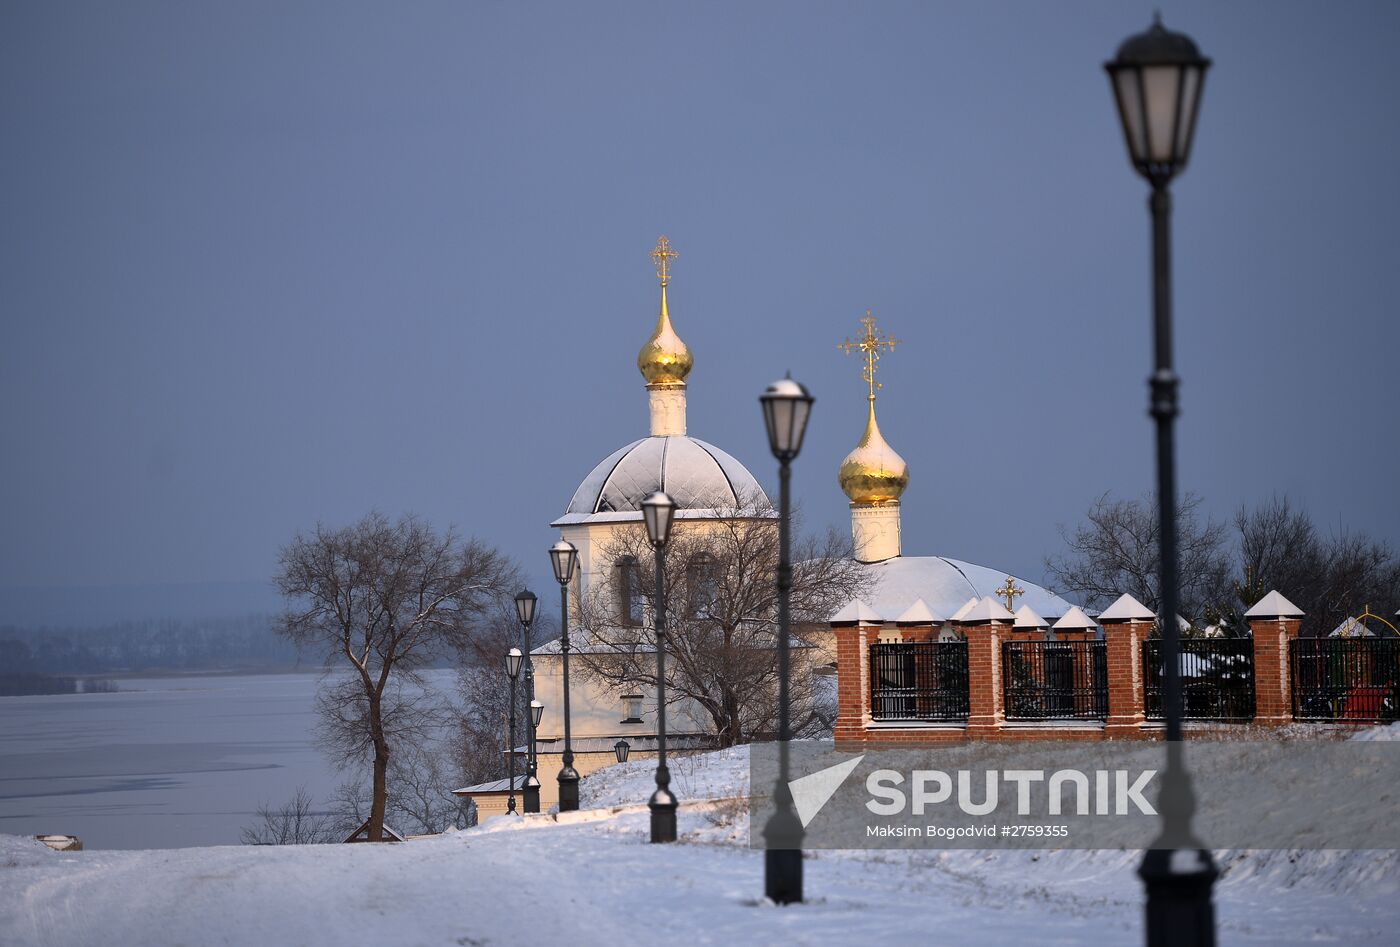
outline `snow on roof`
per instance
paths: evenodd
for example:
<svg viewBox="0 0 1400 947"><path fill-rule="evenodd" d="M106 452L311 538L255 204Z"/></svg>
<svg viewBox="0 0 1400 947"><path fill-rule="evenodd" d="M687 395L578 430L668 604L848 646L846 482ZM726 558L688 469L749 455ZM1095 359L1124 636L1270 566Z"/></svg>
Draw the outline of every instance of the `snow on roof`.
<svg viewBox="0 0 1400 947"><path fill-rule="evenodd" d="M1363 622L1358 618L1353 616L1347 618L1329 633L1328 637L1339 638L1375 637L1375 633Z"/></svg>
<svg viewBox="0 0 1400 947"><path fill-rule="evenodd" d="M368 819L343 841L348 843L369 841L369 827L370 821ZM406 842L406 836L388 824L383 822L382 827L383 842Z"/></svg>
<svg viewBox="0 0 1400 947"><path fill-rule="evenodd" d="M683 435L644 437L613 452L591 471L576 490L563 517L551 524L556 526L591 521L596 516L606 520L637 518L643 497L661 489L669 494L681 510L700 510L741 506L748 499L765 496L761 486L743 464L722 450L706 442Z"/></svg>
<svg viewBox="0 0 1400 947"><path fill-rule="evenodd" d="M1014 620L1015 616L992 596L983 597L961 620L966 623L975 623L993 621L1003 621Z"/></svg>
<svg viewBox="0 0 1400 947"><path fill-rule="evenodd" d="M513 788L509 778L503 778L457 789L451 791L453 795L463 795L481 793L516 791L523 791L527 775L523 774L516 777Z"/></svg>
<svg viewBox="0 0 1400 947"><path fill-rule="evenodd" d="M1245 617L1275 618L1302 617L1304 613L1277 590L1271 591L1245 612Z"/></svg>
<svg viewBox="0 0 1400 947"><path fill-rule="evenodd" d="M927 604L922 598L918 598L903 612L894 620L899 624L931 624L940 623L944 620L931 610Z"/></svg>
<svg viewBox="0 0 1400 947"><path fill-rule="evenodd" d="M1022 605L1015 614L1014 628L1048 628L1048 622L1026 605Z"/></svg>
<svg viewBox="0 0 1400 947"><path fill-rule="evenodd" d="M974 596L970 598L954 612L950 620L955 621L961 621L977 604L979 600L979 596Z"/></svg>
<svg viewBox="0 0 1400 947"><path fill-rule="evenodd" d="M879 613L858 597L850 602L831 617L830 622L834 624L882 624L883 620Z"/></svg>
<svg viewBox="0 0 1400 947"><path fill-rule="evenodd" d="M1095 623L1079 607L1073 606L1052 626L1052 630L1085 630L1095 628Z"/></svg>
<svg viewBox="0 0 1400 947"><path fill-rule="evenodd" d="M1004 586L1009 576L1006 572L944 557L934 556L920 557L900 556L879 562L858 564L871 581L871 587L863 597L872 608L887 620L894 620L918 599L922 599L934 614L952 616L951 620L962 620L958 613L964 604L995 593L998 587ZM1020 601L1044 617L1052 619L1065 613L1072 604L1047 590L1030 582L1019 582L1025 589Z"/></svg>
<svg viewBox="0 0 1400 947"><path fill-rule="evenodd" d="M1099 622L1114 621L1154 620L1156 616L1153 612L1128 593L1124 593L1097 617Z"/></svg>

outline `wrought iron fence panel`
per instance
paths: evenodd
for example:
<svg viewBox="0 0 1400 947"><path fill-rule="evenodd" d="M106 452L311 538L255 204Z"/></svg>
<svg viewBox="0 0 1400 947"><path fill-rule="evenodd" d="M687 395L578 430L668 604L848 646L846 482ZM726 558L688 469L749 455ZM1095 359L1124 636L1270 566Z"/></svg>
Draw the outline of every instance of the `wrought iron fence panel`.
<svg viewBox="0 0 1400 947"><path fill-rule="evenodd" d="M877 643L870 646L872 716L875 721L965 721L969 712L968 679L968 651L966 642L914 642L910 643Z"/></svg>
<svg viewBox="0 0 1400 947"><path fill-rule="evenodd" d="M1190 638L1180 640L1179 666L1182 686L1183 719L1234 721L1252 720L1256 712L1253 639ZM1151 639L1142 643L1145 715L1149 719L1162 719L1164 715L1162 643L1160 639Z"/></svg>
<svg viewBox="0 0 1400 947"><path fill-rule="evenodd" d="M1108 709L1107 656L1105 643L1100 641L1010 641L1003 644L1003 686L1005 713L1008 719L1031 720L1067 719L1105 719Z"/></svg>
<svg viewBox="0 0 1400 947"><path fill-rule="evenodd" d="M1293 714L1296 719L1338 721L1394 721L1400 717L1400 640L1389 638L1298 638L1290 643L1290 664Z"/></svg>

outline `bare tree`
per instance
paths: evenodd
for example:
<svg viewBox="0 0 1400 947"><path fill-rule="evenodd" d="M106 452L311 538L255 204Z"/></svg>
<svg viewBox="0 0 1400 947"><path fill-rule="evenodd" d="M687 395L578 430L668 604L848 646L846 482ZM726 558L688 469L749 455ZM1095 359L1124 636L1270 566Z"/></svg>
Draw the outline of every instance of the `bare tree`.
<svg viewBox="0 0 1400 947"><path fill-rule="evenodd" d="M380 841L388 802L388 772L393 744L405 737L419 738L436 722L434 712L421 695L426 687L416 671L464 644L476 622L513 586L514 570L498 552L473 540L461 541L451 529L441 535L412 515L393 522L374 512L352 526L332 531L319 525L310 535L298 534L282 552L275 582L289 604L278 629L305 651L322 651L328 667L346 668L350 675L327 685L320 696L322 738L343 763L372 759L372 785L369 840Z"/></svg>
<svg viewBox="0 0 1400 947"><path fill-rule="evenodd" d="M1155 612L1160 610L1159 571L1159 524L1155 500L1150 496L1132 500L1113 499L1107 492L1096 500L1086 515L1086 521L1070 532L1061 526L1061 534L1068 548L1065 553L1045 558L1045 568L1059 592L1080 598L1089 609L1101 609L1126 592ZM1198 622L1223 609L1232 598L1231 565L1225 525L1200 516L1201 498L1188 493L1179 505L1177 521L1179 556L1179 604L1184 617Z"/></svg>
<svg viewBox="0 0 1400 947"><path fill-rule="evenodd" d="M514 607L503 607L470 639L470 646L460 653L457 686L460 705L451 742L451 759L466 784L504 778L508 773L506 726L509 710L509 686L504 667L504 657L510 647L524 647ZM527 741L529 712L525 673L523 668L516 689L516 746L523 745ZM557 627L552 616L540 614L532 628L532 648L550 640ZM516 764L516 776L525 775L525 763L522 757Z"/></svg>
<svg viewBox="0 0 1400 947"><path fill-rule="evenodd" d="M452 795L451 790L459 784L457 774L449 773L444 761L447 754L435 747L426 747L409 743L395 753L390 768L390 814L397 824L416 834L437 834L452 828L468 827L469 800Z"/></svg>
<svg viewBox="0 0 1400 947"><path fill-rule="evenodd" d="M275 810L268 802L260 805L257 811L258 824L242 828L240 835L244 845L260 845L321 844L337 840L332 826L333 820L329 813L316 810L312 797L304 786L298 788L291 800Z"/></svg>
<svg viewBox="0 0 1400 947"><path fill-rule="evenodd" d="M776 728L776 636L778 533L773 511L766 498L756 498L733 508L711 510L701 519L677 519L667 546L665 577L667 592L667 687L669 700L693 702L705 715L719 746L731 746ZM654 554L641 524L619 532L601 552L605 561L614 563L612 580L595 583L582 606L582 622L590 641L578 657L587 674L612 687L656 687L654 632L649 626L654 607ZM868 580L851 556L849 543L830 533L794 543L792 610L794 622L824 622L835 610L862 592ZM814 722L809 675L794 675L793 718L800 725Z"/></svg>
<svg viewBox="0 0 1400 947"><path fill-rule="evenodd" d="M1306 635L1325 635L1348 617L1358 614L1366 607L1389 610L1400 604L1400 560L1389 546L1362 533L1341 533L1330 536L1320 535L1307 511L1294 506L1286 496L1276 497L1251 509L1241 507L1235 517L1243 579L1237 586L1242 603L1248 607L1273 588L1279 590L1305 613L1302 632Z"/></svg>
<svg viewBox="0 0 1400 947"><path fill-rule="evenodd" d="M339 785L328 800L327 807L331 814L331 827L337 841L342 841L360 828L368 819L372 801L368 783L360 772L356 778L348 779Z"/></svg>

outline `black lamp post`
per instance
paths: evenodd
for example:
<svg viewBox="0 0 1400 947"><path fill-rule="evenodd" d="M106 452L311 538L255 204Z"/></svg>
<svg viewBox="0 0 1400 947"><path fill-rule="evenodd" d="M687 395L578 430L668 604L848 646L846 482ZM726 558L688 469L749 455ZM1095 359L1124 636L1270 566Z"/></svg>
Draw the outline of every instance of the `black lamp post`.
<svg viewBox="0 0 1400 947"><path fill-rule="evenodd" d="M619 740L614 746L615 756L618 763L621 764L626 762L630 753L630 744L624 740Z"/></svg>
<svg viewBox="0 0 1400 947"><path fill-rule="evenodd" d="M773 383L760 398L770 447L780 464L779 499L779 559L777 575L779 634L778 649L779 671L779 774L774 794L775 811L765 827L765 895L777 905L803 901L802 826L794 811L789 785L790 710L789 706L791 565L790 560L790 463L799 455L813 399L805 387L788 377Z"/></svg>
<svg viewBox="0 0 1400 947"><path fill-rule="evenodd" d="M537 814L540 810L539 782L537 776L536 739L537 722L534 718L533 709L535 698L531 637L531 630L538 598L526 588L517 594L515 601L517 616L522 628L524 651L524 665L526 688L526 699L530 702L532 710L531 718L528 723L527 770L524 791L524 812Z"/></svg>
<svg viewBox="0 0 1400 947"><path fill-rule="evenodd" d="M515 738L516 716L516 684L522 661L522 654L520 649L512 647L505 657L506 670L509 680L509 715L508 778L509 782L508 813L516 813L515 786Z"/></svg>
<svg viewBox="0 0 1400 947"><path fill-rule="evenodd" d="M554 574L561 591L561 644L563 671L563 696L564 748L561 768L558 775L559 795L559 812L578 810L578 789L579 775L573 766L574 757L571 740L569 655L570 649L568 611L568 587L573 577L577 564L577 549L569 542L562 540L553 545L549 551Z"/></svg>
<svg viewBox="0 0 1400 947"><path fill-rule="evenodd" d="M666 625L666 594L664 574L665 550L677 505L666 493L657 491L647 496L641 503L647 532L655 554L655 596L654 617L657 663L658 764L655 776L656 788L649 801L651 816L651 842L656 843L675 842L677 833L677 799L669 788L670 777L666 756L666 702L665 681ZM626 756L619 756L622 762Z"/></svg>
<svg viewBox="0 0 1400 947"><path fill-rule="evenodd" d="M1164 706L1168 757L1159 801L1163 829L1138 869L1147 891L1146 924L1148 947L1215 944L1215 928L1211 891L1218 873L1210 852L1195 838L1191 825L1195 802L1182 747L1182 700L1179 659L1180 631L1176 620L1178 571L1174 442L1174 422L1178 412L1178 378L1173 369L1170 252L1170 180L1185 167L1189 157L1205 74L1210 64L1188 36L1166 30L1158 16L1149 30L1125 39L1113 61L1106 63L1132 163L1151 185L1150 207L1153 226L1153 253L1155 369L1149 381L1151 413L1157 428L1157 495L1159 510L1161 628Z"/></svg>

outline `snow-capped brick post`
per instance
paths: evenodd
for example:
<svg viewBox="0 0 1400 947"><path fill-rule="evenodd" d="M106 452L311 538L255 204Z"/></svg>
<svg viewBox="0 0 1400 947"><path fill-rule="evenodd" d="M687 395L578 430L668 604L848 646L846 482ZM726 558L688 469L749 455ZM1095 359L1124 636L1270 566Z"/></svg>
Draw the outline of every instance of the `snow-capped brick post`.
<svg viewBox="0 0 1400 947"><path fill-rule="evenodd" d="M908 608L895 619L895 624L899 632L901 640L908 643L923 643L935 641L936 627L944 621L930 609L923 599L919 598Z"/></svg>
<svg viewBox="0 0 1400 947"><path fill-rule="evenodd" d="M1083 641L1096 640L1096 626L1093 620L1077 606L1073 606L1051 626L1050 632L1055 641Z"/></svg>
<svg viewBox="0 0 1400 947"><path fill-rule="evenodd" d="M1151 634L1156 615L1126 592L1097 617L1105 638L1108 684L1108 715L1105 722L1105 735L1109 737L1142 737L1145 720L1145 703L1142 662L1142 644Z"/></svg>
<svg viewBox="0 0 1400 947"><path fill-rule="evenodd" d="M1245 613L1253 639L1255 695L1255 723L1263 725L1282 725L1292 721L1291 681L1289 656L1290 644L1298 635L1304 613L1276 590L1270 592Z"/></svg>
<svg viewBox="0 0 1400 947"><path fill-rule="evenodd" d="M968 661L969 713L966 732L969 739L996 739L1000 734L1005 720L1001 668L1002 642L1009 636L1014 624L1014 615L993 598L985 597L963 615L961 625L967 640Z"/></svg>
<svg viewBox="0 0 1400 947"><path fill-rule="evenodd" d="M1017 640L1043 641L1047 639L1049 623L1027 605L1022 605L1015 613L1011 635Z"/></svg>
<svg viewBox="0 0 1400 947"><path fill-rule="evenodd" d="M872 720L870 684L871 676L869 664L870 645L877 641L882 623L882 617L861 600L855 599L833 615L830 621L835 639L838 680L838 712L833 735L837 747L858 746L865 741L867 727Z"/></svg>

